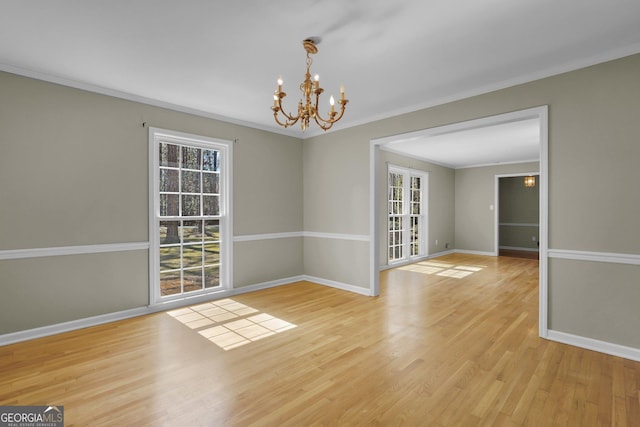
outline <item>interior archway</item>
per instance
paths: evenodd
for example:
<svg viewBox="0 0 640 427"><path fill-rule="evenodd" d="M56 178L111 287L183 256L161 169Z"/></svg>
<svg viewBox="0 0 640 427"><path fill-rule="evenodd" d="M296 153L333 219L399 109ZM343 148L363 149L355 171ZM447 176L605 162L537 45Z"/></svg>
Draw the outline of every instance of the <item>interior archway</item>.
<svg viewBox="0 0 640 427"><path fill-rule="evenodd" d="M494 126L522 122L528 120L535 120L539 131L539 172L540 198L539 271L539 335L545 338L547 334L547 307L548 303L547 292L547 282L548 218L548 106L541 106L528 109L425 129L413 132L379 138L370 141L370 295L378 295L380 291L380 265L379 258L381 243L385 239L384 235L380 232L383 219L379 208L383 200L381 195L384 190L380 188L380 177L383 172L380 162L380 150L391 144L396 144L400 141L417 141L423 138L451 135L462 132L472 132L478 130L487 130ZM493 164L499 164L501 160L497 159Z"/></svg>

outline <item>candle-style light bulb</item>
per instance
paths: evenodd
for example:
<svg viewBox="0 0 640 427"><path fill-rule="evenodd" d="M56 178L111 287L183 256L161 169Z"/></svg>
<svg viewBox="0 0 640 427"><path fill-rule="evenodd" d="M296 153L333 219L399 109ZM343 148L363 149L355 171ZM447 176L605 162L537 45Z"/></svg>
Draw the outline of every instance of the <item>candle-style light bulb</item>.
<svg viewBox="0 0 640 427"><path fill-rule="evenodd" d="M341 99L344 100L345 98L344 87L345 86L341 84L340 87Z"/></svg>
<svg viewBox="0 0 640 427"><path fill-rule="evenodd" d="M281 92L282 90L283 81L281 76L279 76L277 80L278 87L278 91Z"/></svg>
<svg viewBox="0 0 640 427"><path fill-rule="evenodd" d="M276 94L273 95L274 101L274 107L277 107L278 105L278 95Z"/></svg>
<svg viewBox="0 0 640 427"><path fill-rule="evenodd" d="M330 102L331 109L331 113L334 113L335 109L334 108L335 101L333 96L331 94L330 98L329 102Z"/></svg>
<svg viewBox="0 0 640 427"><path fill-rule="evenodd" d="M319 87L319 75L317 74L315 74L314 78L315 86L316 91Z"/></svg>

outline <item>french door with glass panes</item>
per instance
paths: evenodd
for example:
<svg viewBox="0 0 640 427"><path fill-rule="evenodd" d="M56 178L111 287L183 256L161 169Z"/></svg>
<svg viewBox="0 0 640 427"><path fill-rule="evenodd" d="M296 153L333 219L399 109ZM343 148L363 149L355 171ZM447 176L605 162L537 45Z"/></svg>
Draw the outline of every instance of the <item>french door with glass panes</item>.
<svg viewBox="0 0 640 427"><path fill-rule="evenodd" d="M427 173L389 165L388 176L388 259L389 264L405 261L427 255L426 234L426 201Z"/></svg>
<svg viewBox="0 0 640 427"><path fill-rule="evenodd" d="M228 285L229 269L227 253L230 241L229 234L228 189L230 146L228 142L156 129L151 129L150 145L153 156L152 197L151 253L150 262L152 303L220 290Z"/></svg>

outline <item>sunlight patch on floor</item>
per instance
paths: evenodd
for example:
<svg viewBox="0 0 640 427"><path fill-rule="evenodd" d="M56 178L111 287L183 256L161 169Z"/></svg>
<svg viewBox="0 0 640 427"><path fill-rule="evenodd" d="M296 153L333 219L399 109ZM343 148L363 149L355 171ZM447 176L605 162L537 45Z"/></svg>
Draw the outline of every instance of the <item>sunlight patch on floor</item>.
<svg viewBox="0 0 640 427"><path fill-rule="evenodd" d="M172 317L192 329L197 330L199 334L226 351L273 335L297 327L295 325L265 313L261 313L256 309L237 302L231 299L224 299L166 312Z"/></svg>
<svg viewBox="0 0 640 427"><path fill-rule="evenodd" d="M487 266L471 265L458 265L450 263L430 261L422 261L417 263L407 265L397 268L400 270L415 272L430 275L434 274L440 276L456 278L463 278L481 270Z"/></svg>

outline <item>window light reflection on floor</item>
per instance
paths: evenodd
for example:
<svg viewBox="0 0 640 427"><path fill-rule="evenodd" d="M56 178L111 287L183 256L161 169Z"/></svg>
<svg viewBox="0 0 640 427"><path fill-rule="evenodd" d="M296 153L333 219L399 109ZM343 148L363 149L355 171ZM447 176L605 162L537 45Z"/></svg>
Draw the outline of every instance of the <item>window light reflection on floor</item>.
<svg viewBox="0 0 640 427"><path fill-rule="evenodd" d="M433 274L440 276L456 278L463 278L482 270L486 266L472 265L457 265L443 262L427 261L420 262L400 267L397 269L408 271L430 275Z"/></svg>
<svg viewBox="0 0 640 427"><path fill-rule="evenodd" d="M296 327L296 325L274 317L266 313L261 313L256 309L237 302L231 299L224 299L166 312L172 317L192 329L197 330L199 334L226 351Z"/></svg>

